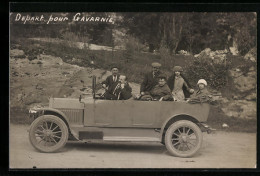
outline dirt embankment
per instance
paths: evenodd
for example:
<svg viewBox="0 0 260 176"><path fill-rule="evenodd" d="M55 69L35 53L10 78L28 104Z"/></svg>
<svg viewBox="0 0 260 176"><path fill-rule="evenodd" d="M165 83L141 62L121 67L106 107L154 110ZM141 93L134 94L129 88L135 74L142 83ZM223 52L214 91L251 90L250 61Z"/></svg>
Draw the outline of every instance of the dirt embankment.
<svg viewBox="0 0 260 176"><path fill-rule="evenodd" d="M105 80L107 76L112 74L108 71L100 69L96 69L81 67L63 62L61 58L56 57L48 55L39 55L37 59L30 61L26 58L15 58L15 53L22 53L15 50L11 50L11 54L10 65L10 97L11 107L22 107L27 108L38 105L48 105L48 97L70 97L77 98L83 93L91 93L92 81L92 76L95 75L97 79L98 84ZM139 90L139 85L134 83L130 83L133 89L133 93L137 94Z"/></svg>

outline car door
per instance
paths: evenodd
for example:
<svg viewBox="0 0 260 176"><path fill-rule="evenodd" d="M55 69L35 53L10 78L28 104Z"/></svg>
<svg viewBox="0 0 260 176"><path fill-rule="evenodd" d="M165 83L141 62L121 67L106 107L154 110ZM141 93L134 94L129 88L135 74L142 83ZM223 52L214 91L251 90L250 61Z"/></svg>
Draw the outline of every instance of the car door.
<svg viewBox="0 0 260 176"><path fill-rule="evenodd" d="M98 126L117 127L130 127L132 124L132 115L131 111L132 107L132 104L130 100L95 100L91 103L86 105L84 114L84 125L87 126Z"/></svg>
<svg viewBox="0 0 260 176"><path fill-rule="evenodd" d="M160 118L161 110L161 102L157 101L135 101L133 104L132 109L132 113L133 119L132 126L139 127L153 127L159 119Z"/></svg>

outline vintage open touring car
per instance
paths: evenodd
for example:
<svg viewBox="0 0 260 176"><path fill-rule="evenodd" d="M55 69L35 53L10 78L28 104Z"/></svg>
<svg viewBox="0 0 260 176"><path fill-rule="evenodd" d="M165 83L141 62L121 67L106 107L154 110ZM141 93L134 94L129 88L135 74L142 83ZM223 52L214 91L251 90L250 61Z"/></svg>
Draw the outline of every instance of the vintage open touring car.
<svg viewBox="0 0 260 176"><path fill-rule="evenodd" d="M204 103L190 104L186 102L162 101L140 101L131 99L127 100L107 100L101 99L95 94L96 84L96 80L93 76L92 90L93 88L93 96L88 98L81 98L77 99L67 98L50 98L49 107L39 109L32 111L34 119L29 130L29 138L32 145L41 152L53 152L57 151L65 145L68 140L89 141L149 142L159 142L165 145L170 154L179 157L191 157L199 150L202 144L202 132L210 132L210 127L205 124L207 120L210 108L209 103Z"/></svg>

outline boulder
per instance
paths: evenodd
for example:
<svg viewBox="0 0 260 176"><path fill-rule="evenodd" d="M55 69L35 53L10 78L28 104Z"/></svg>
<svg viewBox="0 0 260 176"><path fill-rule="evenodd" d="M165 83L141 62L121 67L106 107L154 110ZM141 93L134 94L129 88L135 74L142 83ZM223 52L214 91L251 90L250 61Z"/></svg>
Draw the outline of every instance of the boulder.
<svg viewBox="0 0 260 176"><path fill-rule="evenodd" d="M228 52L228 50L224 49L226 50L219 50L213 51L209 48L207 48L205 49L198 54L197 54L193 56L201 59L205 58L206 59L212 59L213 63L218 64L225 62L227 58L226 55Z"/></svg>
<svg viewBox="0 0 260 176"><path fill-rule="evenodd" d="M243 73L240 69L236 68L229 70L229 73L230 75L233 79L234 84L236 89L240 91L241 92L246 92L252 90L256 88L256 84L257 82L256 77L257 73L254 67L252 67L248 70L250 71L246 74Z"/></svg>
<svg viewBox="0 0 260 176"><path fill-rule="evenodd" d="M256 103L255 101L239 100L232 100L227 103L222 105L222 108L221 108L225 115L229 116L230 117L240 118L245 119L255 119L256 117Z"/></svg>
<svg viewBox="0 0 260 176"><path fill-rule="evenodd" d="M245 60L249 60L253 62L256 62L257 55L257 51L256 47L255 47L251 49L244 57Z"/></svg>
<svg viewBox="0 0 260 176"><path fill-rule="evenodd" d="M22 58L26 57L25 56L25 54L23 50L15 49L11 50L10 51L10 57L17 58L21 57Z"/></svg>

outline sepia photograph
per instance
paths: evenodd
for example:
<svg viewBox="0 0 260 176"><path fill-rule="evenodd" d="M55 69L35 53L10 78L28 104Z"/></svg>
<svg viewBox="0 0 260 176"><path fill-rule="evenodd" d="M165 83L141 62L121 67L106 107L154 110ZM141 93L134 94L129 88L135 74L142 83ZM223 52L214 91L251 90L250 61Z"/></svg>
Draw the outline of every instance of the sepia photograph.
<svg viewBox="0 0 260 176"><path fill-rule="evenodd" d="M9 169L112 169L168 168L172 169L207 168L221 169L226 168L257 168L257 16L257 12L14 12L10 11L9 22L9 55Z"/></svg>

